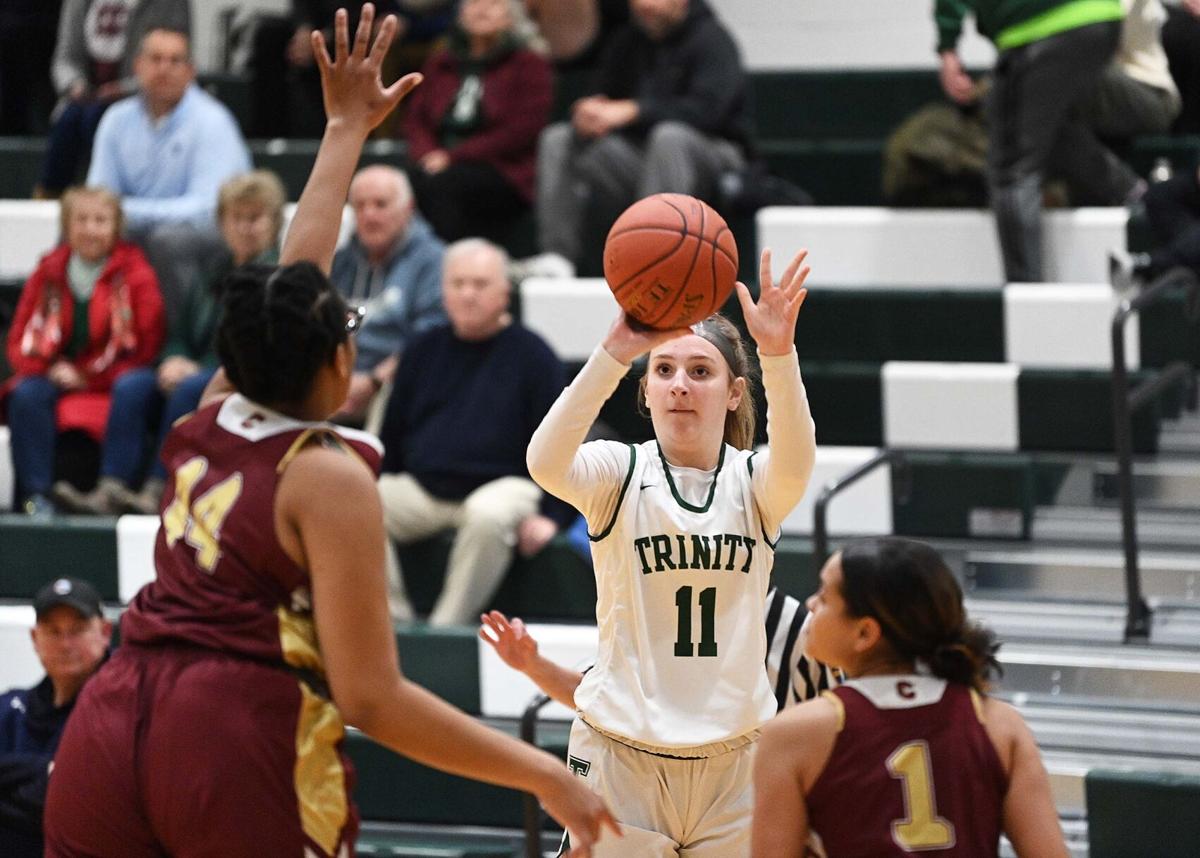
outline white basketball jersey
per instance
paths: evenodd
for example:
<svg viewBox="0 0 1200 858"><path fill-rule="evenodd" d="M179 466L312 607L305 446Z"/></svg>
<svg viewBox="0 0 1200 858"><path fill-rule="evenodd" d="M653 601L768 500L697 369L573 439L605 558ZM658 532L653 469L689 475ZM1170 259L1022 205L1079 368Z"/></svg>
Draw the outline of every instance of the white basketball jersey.
<svg viewBox="0 0 1200 858"><path fill-rule="evenodd" d="M751 490L752 453L724 445L715 473L683 468L669 469L654 440L630 447L631 461L618 505L610 521L588 521L598 591L597 620L601 635L596 666L585 675L574 699L586 720L603 731L659 748L688 748L732 739L756 729L775 714L776 704L766 677L765 603L777 534L766 535Z"/></svg>

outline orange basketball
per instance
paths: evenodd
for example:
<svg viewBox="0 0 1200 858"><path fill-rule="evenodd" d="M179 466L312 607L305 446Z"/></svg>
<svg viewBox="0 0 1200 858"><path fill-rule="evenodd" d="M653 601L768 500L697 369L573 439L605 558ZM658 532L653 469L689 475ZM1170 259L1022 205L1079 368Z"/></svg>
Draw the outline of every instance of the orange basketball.
<svg viewBox="0 0 1200 858"><path fill-rule="evenodd" d="M723 218L703 201L684 194L659 194L642 199L628 208L613 224L604 247L604 275L618 302L631 317L653 328L667 329L692 325L717 311L726 301L733 288L738 268L738 252L734 238Z"/></svg>

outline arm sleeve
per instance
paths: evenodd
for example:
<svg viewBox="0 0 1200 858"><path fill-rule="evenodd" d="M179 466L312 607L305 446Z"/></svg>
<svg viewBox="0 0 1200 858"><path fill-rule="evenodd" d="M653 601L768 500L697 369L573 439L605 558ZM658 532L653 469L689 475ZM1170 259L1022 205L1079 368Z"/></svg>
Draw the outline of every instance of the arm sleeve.
<svg viewBox="0 0 1200 858"><path fill-rule="evenodd" d="M815 429L794 348L790 354L777 356L759 356L767 405L767 429L769 449L759 457L760 467L755 467L752 479L753 492L767 533L774 533L787 515L803 496L814 465L816 448Z"/></svg>
<svg viewBox="0 0 1200 858"><path fill-rule="evenodd" d="M645 130L663 121L681 122L706 133L716 133L726 121L733 101L745 88L745 72L735 44L729 34L714 24L712 30L696 45L685 92L671 98L638 98L639 114L635 124Z"/></svg>
<svg viewBox="0 0 1200 858"><path fill-rule="evenodd" d="M452 160L484 160L508 157L521 152L530 151L535 147L539 134L548 122L552 101L552 88L550 67L546 60L530 51L514 55L511 67L506 70L507 85L504 102L495 116L488 117L488 126L481 132L471 136L449 152Z"/></svg>
<svg viewBox="0 0 1200 858"><path fill-rule="evenodd" d="M937 52L955 49L961 33L963 22L969 7L964 0L936 0L934 14L938 33Z"/></svg>
<svg viewBox="0 0 1200 858"><path fill-rule="evenodd" d="M210 226L215 212L219 188L227 178L250 170L250 157L237 125L228 113L222 111L206 118L197 130L202 137L195 149L197 156L192 163L185 193L180 196L160 199L150 198L126 197L122 202L125 214L131 227L137 229L161 222L190 222L202 226Z"/></svg>
<svg viewBox="0 0 1200 858"><path fill-rule="evenodd" d="M79 80L88 82L86 65L87 61L83 38L84 15L86 10L86 0L66 0L61 10L55 48L52 60L51 73L54 87L58 95L62 97L72 84Z"/></svg>
<svg viewBox="0 0 1200 858"><path fill-rule="evenodd" d="M543 489L580 510L591 525L609 519L630 465L630 451L627 445L604 441L582 444L602 405L612 394L629 368L613 358L598 346L575 379L558 397L533 435L527 453L527 466L531 476Z"/></svg>
<svg viewBox="0 0 1200 858"><path fill-rule="evenodd" d="M87 185L99 185L107 188L119 196L124 193L120 177L116 148L118 143L120 118L123 114L123 104L119 102L108 109L100 121L94 139L92 156L86 179ZM123 211L128 215L128 200L122 200Z"/></svg>

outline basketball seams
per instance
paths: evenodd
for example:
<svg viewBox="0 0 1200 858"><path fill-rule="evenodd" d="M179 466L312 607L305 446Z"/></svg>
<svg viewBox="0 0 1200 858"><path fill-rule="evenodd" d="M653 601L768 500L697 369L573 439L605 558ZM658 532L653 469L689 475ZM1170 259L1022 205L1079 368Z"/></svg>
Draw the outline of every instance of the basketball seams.
<svg viewBox="0 0 1200 858"><path fill-rule="evenodd" d="M698 232L694 233L689 229L688 234L696 239L696 247L686 273L682 280L681 284L670 303L654 318L646 320L647 324L654 326L663 320L687 293L688 286L696 269L702 246L706 243L704 237L704 231L706 219L706 211L704 206L699 206L700 220ZM687 215L680 211L681 215L687 225ZM674 204L667 200L663 201L674 208Z"/></svg>
<svg viewBox="0 0 1200 858"><path fill-rule="evenodd" d="M639 277L649 270L655 267L668 259L678 251L691 234L685 232L679 235L679 240L668 252L648 263L630 275L618 285L609 284L615 296L617 296Z"/></svg>

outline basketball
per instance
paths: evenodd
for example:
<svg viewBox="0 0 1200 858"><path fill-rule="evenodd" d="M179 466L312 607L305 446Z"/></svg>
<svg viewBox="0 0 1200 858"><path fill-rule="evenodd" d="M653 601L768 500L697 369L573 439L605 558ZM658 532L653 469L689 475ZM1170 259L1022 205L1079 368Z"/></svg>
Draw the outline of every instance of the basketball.
<svg viewBox="0 0 1200 858"><path fill-rule="evenodd" d="M733 288L738 268L738 252L734 238L723 218L705 202L687 195L663 193L642 199L628 208L614 223L605 242L603 264L605 277L619 304L632 318L657 330L684 327L699 322L722 307Z"/></svg>

